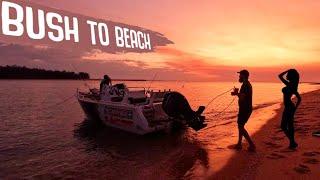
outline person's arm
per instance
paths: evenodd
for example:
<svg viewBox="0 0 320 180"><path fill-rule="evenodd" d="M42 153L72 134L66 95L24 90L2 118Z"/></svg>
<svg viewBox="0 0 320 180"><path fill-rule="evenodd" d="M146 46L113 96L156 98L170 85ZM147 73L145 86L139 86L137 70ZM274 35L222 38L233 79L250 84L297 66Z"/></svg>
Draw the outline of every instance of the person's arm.
<svg viewBox="0 0 320 180"><path fill-rule="evenodd" d="M285 85L289 85L289 82L283 77L286 73L287 74L288 71L289 70L285 71L279 74L278 76L279 78Z"/></svg>
<svg viewBox="0 0 320 180"><path fill-rule="evenodd" d="M244 99L246 95L246 93L238 93L237 95L240 100Z"/></svg>
<svg viewBox="0 0 320 180"><path fill-rule="evenodd" d="M294 93L297 99L296 108L297 109L301 102L301 97L299 93L300 92L296 92Z"/></svg>
<svg viewBox="0 0 320 180"><path fill-rule="evenodd" d="M101 94L102 88L102 83L100 83L100 89L99 90Z"/></svg>
<svg viewBox="0 0 320 180"><path fill-rule="evenodd" d="M103 79L100 83L100 92L101 92L105 83Z"/></svg>
<svg viewBox="0 0 320 180"><path fill-rule="evenodd" d="M249 95L252 90L251 89L249 85L245 85L244 88L243 92L239 92L237 95L241 102L243 99L245 99L245 97Z"/></svg>

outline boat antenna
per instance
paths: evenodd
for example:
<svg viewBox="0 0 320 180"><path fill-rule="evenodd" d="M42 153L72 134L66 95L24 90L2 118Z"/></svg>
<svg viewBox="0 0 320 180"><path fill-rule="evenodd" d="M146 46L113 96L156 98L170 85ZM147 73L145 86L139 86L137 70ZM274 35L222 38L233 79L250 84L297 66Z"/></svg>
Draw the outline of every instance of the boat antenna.
<svg viewBox="0 0 320 180"><path fill-rule="evenodd" d="M148 92L149 90L150 89L152 84L155 80L157 76L158 72L156 72L153 77L152 81L150 83L148 88L147 89Z"/></svg>

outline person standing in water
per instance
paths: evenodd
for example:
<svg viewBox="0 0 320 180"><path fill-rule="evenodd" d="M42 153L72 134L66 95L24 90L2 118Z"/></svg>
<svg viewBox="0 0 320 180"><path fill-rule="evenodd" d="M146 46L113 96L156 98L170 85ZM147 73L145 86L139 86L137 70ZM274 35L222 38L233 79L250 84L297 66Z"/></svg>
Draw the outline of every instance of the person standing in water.
<svg viewBox="0 0 320 180"><path fill-rule="evenodd" d="M248 150L253 151L255 151L256 147L252 140L251 139L246 129L245 130L245 125L249 119L251 115L252 111L252 87L249 81L249 72L246 70L242 70L239 72L239 82L243 84L242 85L239 93L238 91L239 90L235 88L234 92L232 92L233 97L234 96L238 96L239 100L238 101L239 108L238 119L237 119L239 135L238 142L235 146L236 149L242 149L242 137L245 137L249 144L249 146Z"/></svg>
<svg viewBox="0 0 320 180"><path fill-rule="evenodd" d="M283 116L282 114L281 128L290 141L289 148L293 149L297 148L298 145L295 140L294 135L294 115L297 109L301 102L301 97L298 91L299 78L299 74L296 69L291 69L279 74L280 81L281 80L285 85L286 86L282 89L283 95L284 107ZM294 94L297 98L297 102L298 103L294 104L291 99ZM286 78L284 78L285 73L286 74Z"/></svg>

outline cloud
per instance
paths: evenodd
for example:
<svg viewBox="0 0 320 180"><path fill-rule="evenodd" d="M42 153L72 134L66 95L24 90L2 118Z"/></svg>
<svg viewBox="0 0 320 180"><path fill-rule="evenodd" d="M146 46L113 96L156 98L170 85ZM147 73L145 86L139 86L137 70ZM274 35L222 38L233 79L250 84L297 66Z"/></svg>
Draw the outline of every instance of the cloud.
<svg viewBox="0 0 320 180"><path fill-rule="evenodd" d="M0 48L0 55L1 53L0 62L1 65L11 65L15 64L20 65L36 65L41 62L45 66L47 66L43 68L49 68L51 69L60 64L70 63L78 61L81 57L81 54L75 53L71 51L64 50L51 48L45 47L47 48L36 46L27 46L15 44L11 44L1 43ZM53 67L48 67L51 66Z"/></svg>
<svg viewBox="0 0 320 180"><path fill-rule="evenodd" d="M139 56L146 58L140 61L138 57L134 58L127 54L109 57L108 54L98 55L94 58L83 58L90 57L94 54L85 52L81 53L70 51L45 47L31 46L27 46L12 44L0 43L0 65L22 65L30 67L36 67L48 69L66 70L73 71L82 71L89 72L92 78L99 78L108 73L112 77L117 79L121 78L128 79L152 79L157 73L157 80L168 80L197 81L236 81L238 76L236 72L242 69L248 69L251 73L251 79L255 81L277 81L277 75L285 69L296 68L301 72L301 81L319 81L319 75L320 63L307 64L303 65L295 66L284 65L275 67L247 67L246 65L240 66L227 66L212 62L219 62L218 58L209 60L205 57L195 54L189 53L173 48L166 47L157 50L158 55L164 59L158 64L153 61L152 56L145 57L142 55Z"/></svg>
<svg viewBox="0 0 320 180"><path fill-rule="evenodd" d="M164 67L150 67L146 62L137 60L125 59L82 59L88 56L87 52L80 53L71 51L51 48L46 48L35 46L28 46L13 44L0 43L0 65L19 65L23 66L62 70L77 71L82 71L89 72L93 78L100 78L104 74L108 74L112 77L116 78L133 79L152 79L155 73L157 73L159 79L166 80L185 79L183 78L196 79L199 78L192 74L181 70Z"/></svg>
<svg viewBox="0 0 320 180"><path fill-rule="evenodd" d="M308 64L290 65L268 66L261 67L249 66L245 64L232 66L228 65L224 65L217 63L211 63L222 61L215 58L208 59L207 57L185 52L167 47L161 47L157 52L164 54L170 55L172 58L164 63L170 68L173 69L181 70L180 71L200 76L202 80L212 81L233 81L237 79L237 72L242 69L248 69L251 73L251 79L255 81L278 81L277 75L281 72L287 69L296 68L301 74L301 81L320 81L320 71L319 73L320 66L320 62L316 61Z"/></svg>

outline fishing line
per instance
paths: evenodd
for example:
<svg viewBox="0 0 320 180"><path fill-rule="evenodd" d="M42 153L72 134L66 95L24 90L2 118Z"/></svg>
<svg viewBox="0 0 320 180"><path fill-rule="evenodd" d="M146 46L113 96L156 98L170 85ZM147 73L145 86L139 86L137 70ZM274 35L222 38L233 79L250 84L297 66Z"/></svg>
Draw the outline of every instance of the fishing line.
<svg viewBox="0 0 320 180"><path fill-rule="evenodd" d="M74 95L71 96L66 98L61 101L49 106L45 107L42 109L41 108L41 112L44 111L49 110L58 106L58 107L63 104L66 103L71 100L76 96ZM37 118L40 118L40 114L39 116L40 111L37 111L36 116L37 114ZM61 108L55 108L59 110ZM49 112L49 113L53 113L51 112L53 111Z"/></svg>
<svg viewBox="0 0 320 180"><path fill-rule="evenodd" d="M61 101L54 104L50 106L44 108L45 110L48 109L53 108L51 107L59 106L69 101L75 97L75 95L71 95L73 96L67 97Z"/></svg>
<svg viewBox="0 0 320 180"><path fill-rule="evenodd" d="M229 92L230 92L235 88L232 88L228 90L220 94L219 94L210 100L208 104L204 107L206 107L206 111L208 106L212 103L218 98L228 93ZM218 117L219 116L223 113L228 109L230 108L234 101L235 101L236 97L234 97L231 101L223 110L211 117L212 118ZM215 127L218 125L216 124L214 125L206 128L204 129L209 129L213 127Z"/></svg>
<svg viewBox="0 0 320 180"><path fill-rule="evenodd" d="M221 111L217 114L211 117L212 118L218 117L220 115L224 112L229 108L230 108L234 101L235 101L236 97L234 97L230 103ZM218 123L215 124L204 129L208 129L218 126Z"/></svg>
<svg viewBox="0 0 320 180"><path fill-rule="evenodd" d="M214 100L215 100L221 96L227 93L232 91L234 88L231 88L231 89L220 94L211 99L207 105L205 106L207 110L207 108Z"/></svg>
<svg viewBox="0 0 320 180"><path fill-rule="evenodd" d="M211 117L214 118L220 115L224 112L230 107L231 107L231 106L235 100L236 98L235 96L230 103L221 111L213 116Z"/></svg>

